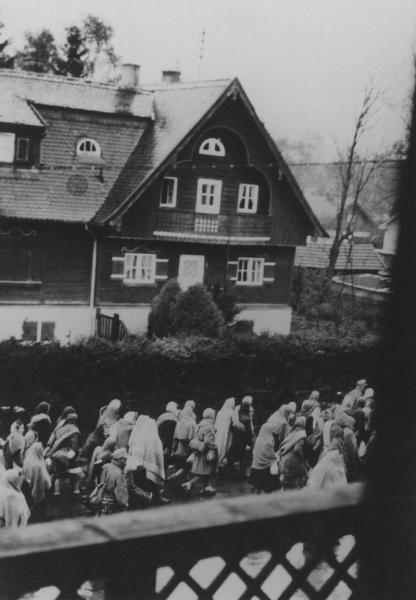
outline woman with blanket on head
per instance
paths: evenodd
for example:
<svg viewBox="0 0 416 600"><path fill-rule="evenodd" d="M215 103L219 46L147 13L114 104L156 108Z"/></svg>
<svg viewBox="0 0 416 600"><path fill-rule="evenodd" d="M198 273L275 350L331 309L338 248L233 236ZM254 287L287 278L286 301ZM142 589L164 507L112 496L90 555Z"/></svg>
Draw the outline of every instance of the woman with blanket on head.
<svg viewBox="0 0 416 600"><path fill-rule="evenodd" d="M191 473L194 477L188 482L182 485L185 491L189 493L193 485L201 478L202 480L202 486L201 494L205 496L213 496L217 491L209 485L209 479L216 471L218 456L217 448L215 444L215 410L208 408L203 411L203 418L198 425L195 438L190 442L190 446L193 452Z"/></svg>
<svg viewBox="0 0 416 600"><path fill-rule="evenodd" d="M296 410L296 406L293 402L289 404L284 404L280 406L278 410L277 410L268 417L267 423L282 423L282 422L286 423L286 428L290 424L291 418L294 414Z"/></svg>
<svg viewBox="0 0 416 600"><path fill-rule="evenodd" d="M332 434L332 430L336 425L342 429L344 438L343 455L346 469L346 473L348 482L356 481L359 475L360 463L357 444L354 429L355 423L354 418L341 411L337 415L334 423L331 429L331 436Z"/></svg>
<svg viewBox="0 0 416 600"><path fill-rule="evenodd" d="M125 448L120 448L112 453L111 461L103 466L100 479L102 485L101 496L101 512L104 514L110 514L128 509L128 492L126 475L124 471L127 458L127 453Z"/></svg>
<svg viewBox="0 0 416 600"><path fill-rule="evenodd" d="M23 478L27 486L29 495L28 502L32 509L32 517L43 517L45 512L47 495L51 487L51 479L45 464L43 445L39 442L34 442L26 453L23 465Z"/></svg>
<svg viewBox="0 0 416 600"><path fill-rule="evenodd" d="M296 419L292 429L287 435L278 450L280 459L280 482L284 490L302 488L306 482L307 473L304 450L306 440L305 421L305 417L299 416Z"/></svg>
<svg viewBox="0 0 416 600"><path fill-rule="evenodd" d="M89 464L93 455L93 454L97 447L102 447L106 439L103 425L97 425L93 432L89 434L80 452L80 456L85 462Z"/></svg>
<svg viewBox="0 0 416 600"><path fill-rule="evenodd" d="M165 469L168 465L172 451L174 434L178 419L178 414L179 412L177 402L170 401L166 406L165 412L160 415L157 420L158 433L162 443L165 459Z"/></svg>
<svg viewBox="0 0 416 600"><path fill-rule="evenodd" d="M235 463L239 462L239 473L240 479L244 478L247 465L247 455L253 444L253 430L252 413L251 409L253 400L251 396L245 396L242 400L241 405L236 407L233 414L231 426L232 436L232 441L226 456L227 464L227 471L233 472Z"/></svg>
<svg viewBox="0 0 416 600"><path fill-rule="evenodd" d="M184 473L187 467L187 460L191 452L189 446L190 440L194 438L196 433L196 424L194 411L191 406L184 406L184 407L180 415L174 432L172 462L178 469L178 470L170 479Z"/></svg>
<svg viewBox="0 0 416 600"><path fill-rule="evenodd" d="M221 463L224 459L230 447L232 439L231 427L232 419L235 408L235 397L231 397L226 399L222 407L217 413L215 421L215 442L218 453L218 462L221 466Z"/></svg>
<svg viewBox="0 0 416 600"><path fill-rule="evenodd" d="M26 443L24 435L25 427L22 421L18 420L13 422L10 428L10 433L3 448L3 455L6 469L11 469L14 467L22 467L24 454Z"/></svg>
<svg viewBox="0 0 416 600"><path fill-rule="evenodd" d="M346 485L347 481L343 453L342 442L339 438L335 438L330 442L328 447L322 455L317 464L311 471L309 475L307 486L310 490L327 490L342 485Z"/></svg>
<svg viewBox="0 0 416 600"><path fill-rule="evenodd" d="M270 492L279 489L279 476L271 473L271 468L277 461L277 450L285 437L288 427L287 421L274 413L272 419L262 425L254 445L252 466L249 481L256 492Z"/></svg>
<svg viewBox="0 0 416 600"><path fill-rule="evenodd" d="M0 527L13 528L27 525L30 515L30 511L25 498L20 489L20 485L22 477L20 468L14 468L4 473L0 480Z"/></svg>
<svg viewBox="0 0 416 600"><path fill-rule="evenodd" d="M39 440L45 449L52 431L52 427L51 420L49 414L51 405L48 402L44 401L38 404L34 411L34 413L29 423L28 428L36 432Z"/></svg>
<svg viewBox="0 0 416 600"><path fill-rule="evenodd" d="M100 415L98 420L97 425L98 426L102 425L104 430L106 437L110 428L113 425L118 421L122 402L118 399L113 399L107 406L103 407L100 411Z"/></svg>
<svg viewBox="0 0 416 600"><path fill-rule="evenodd" d="M159 437L156 422L155 420L145 415L140 415L131 434L129 442L129 452L126 469L129 474L130 483L134 485L134 472L140 467L145 469L149 488L152 493L154 502L164 504L170 502L160 494L165 482L164 459L163 448L162 443Z"/></svg>
<svg viewBox="0 0 416 600"><path fill-rule="evenodd" d="M129 445L129 440L136 421L137 414L133 411L129 411L124 414L124 416L111 426L108 431L108 438L114 440L116 449L123 447L128 451Z"/></svg>
<svg viewBox="0 0 416 600"><path fill-rule="evenodd" d="M54 495L60 495L60 479L66 476L70 476L74 484L73 494L79 494L79 477L82 473L70 473L69 469L76 469L78 465L79 443L80 432L77 424L78 418L76 413L69 413L60 426L56 428L49 439L47 448L45 450L45 457L50 459L55 481L55 486Z"/></svg>

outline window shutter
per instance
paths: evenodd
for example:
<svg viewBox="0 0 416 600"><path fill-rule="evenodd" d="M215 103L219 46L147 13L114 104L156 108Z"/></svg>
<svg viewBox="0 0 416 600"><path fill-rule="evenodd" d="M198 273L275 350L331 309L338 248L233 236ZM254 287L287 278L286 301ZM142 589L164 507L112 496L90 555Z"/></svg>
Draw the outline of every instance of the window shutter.
<svg viewBox="0 0 416 600"><path fill-rule="evenodd" d="M111 279L114 280L123 280L124 278L124 274L125 258L120 256L113 256L112 259L112 266Z"/></svg>
<svg viewBox="0 0 416 600"><path fill-rule="evenodd" d="M269 262L265 261L264 264L263 282L266 283L270 283L275 281L275 270L276 262Z"/></svg>
<svg viewBox="0 0 416 600"><path fill-rule="evenodd" d="M156 272L155 277L156 281L163 281L168 279L168 268L169 260L167 259L156 259Z"/></svg>
<svg viewBox="0 0 416 600"><path fill-rule="evenodd" d="M42 322L41 325L41 341L53 341L55 336L54 337L55 329L55 322Z"/></svg>
<svg viewBox="0 0 416 600"><path fill-rule="evenodd" d="M237 279L237 271L238 261L228 261L227 264L227 278L231 281L235 282Z"/></svg>

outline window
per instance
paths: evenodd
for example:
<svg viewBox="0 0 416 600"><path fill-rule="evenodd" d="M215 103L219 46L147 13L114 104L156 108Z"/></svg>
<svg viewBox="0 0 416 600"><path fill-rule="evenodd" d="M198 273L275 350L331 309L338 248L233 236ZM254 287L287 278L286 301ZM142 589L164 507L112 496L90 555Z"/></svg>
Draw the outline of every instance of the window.
<svg viewBox="0 0 416 600"><path fill-rule="evenodd" d="M221 157L225 156L225 148L223 144L219 138L208 138L201 143L199 150L199 154L204 155L221 156Z"/></svg>
<svg viewBox="0 0 416 600"><path fill-rule="evenodd" d="M205 257L202 255L180 255L178 271L178 281L182 290L187 290L189 287L203 282L204 274Z"/></svg>
<svg viewBox="0 0 416 600"><path fill-rule="evenodd" d="M24 320L22 327L22 340L28 342L52 342L55 338L55 322L43 322Z"/></svg>
<svg viewBox="0 0 416 600"><path fill-rule="evenodd" d="M29 157L29 139L27 138L19 138L17 139L16 160L19 161L28 161Z"/></svg>
<svg viewBox="0 0 416 600"><path fill-rule="evenodd" d="M132 283L151 284L155 282L156 259L156 255L152 254L146 254L126 253L124 264L124 283Z"/></svg>
<svg viewBox="0 0 416 600"><path fill-rule="evenodd" d="M218 214L220 209L221 194L222 186L222 181L218 180L204 179L198 179L196 212Z"/></svg>
<svg viewBox="0 0 416 600"><path fill-rule="evenodd" d="M239 185L238 204L238 213L257 213L258 195L258 185L250 184L246 184L244 183Z"/></svg>
<svg viewBox="0 0 416 600"><path fill-rule="evenodd" d="M94 140L90 138L83 138L78 141L76 151L77 156L83 158L99 158L101 154L100 147L98 143Z"/></svg>
<svg viewBox="0 0 416 600"><path fill-rule="evenodd" d="M12 133L5 133L1 132L0 135L0 163L13 163L14 159L15 147L15 135Z"/></svg>
<svg viewBox="0 0 416 600"><path fill-rule="evenodd" d="M236 284L239 285L263 285L264 262L264 258L238 258Z"/></svg>
<svg viewBox="0 0 416 600"><path fill-rule="evenodd" d="M39 276L39 264L36 238L32 236L6 235L0 237L0 282L33 282L37 280Z"/></svg>
<svg viewBox="0 0 416 600"><path fill-rule="evenodd" d="M177 185L177 181L178 181L176 177L165 177L162 182L161 197L160 202L160 206L165 207L176 207Z"/></svg>

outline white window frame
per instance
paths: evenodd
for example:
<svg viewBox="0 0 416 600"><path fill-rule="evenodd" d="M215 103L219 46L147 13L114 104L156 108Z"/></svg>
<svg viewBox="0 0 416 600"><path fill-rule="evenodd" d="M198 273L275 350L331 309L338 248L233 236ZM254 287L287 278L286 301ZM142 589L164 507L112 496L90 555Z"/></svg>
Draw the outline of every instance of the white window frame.
<svg viewBox="0 0 416 600"><path fill-rule="evenodd" d="M263 286L265 259L257 257L238 257L237 263L236 274L236 285L247 286ZM245 281L239 279L239 274L244 272L244 270L248 271L247 272L248 279ZM247 265L246 269L242 268L241 261L247 261ZM257 271L259 273L259 277L257 279L255 276ZM257 270L255 266L257 262L258 266Z"/></svg>
<svg viewBox="0 0 416 600"><path fill-rule="evenodd" d="M220 138L211 137L204 140L200 145L199 150L199 154L204 155L217 156L224 157L226 153L224 145Z"/></svg>
<svg viewBox="0 0 416 600"><path fill-rule="evenodd" d="M160 200L160 207L167 207L172 208L176 207L177 197L178 178L169 176L164 178L162 182ZM164 181L172 181L173 183L173 188L172 201L168 203L169 202L163 202L163 193L164 189L163 184Z"/></svg>
<svg viewBox="0 0 416 600"><path fill-rule="evenodd" d="M154 284L156 280L156 254L146 253L126 253L124 259L124 268L123 283L135 285L139 284L146 285ZM144 266L146 274L143 277L143 265L147 260L150 264Z"/></svg>
<svg viewBox="0 0 416 600"><path fill-rule="evenodd" d="M76 155L81 158L101 158L101 151L100 146L97 141L92 138L84 137L77 141L76 150ZM81 145L89 143L94 146L94 149L87 150L85 149L81 149Z"/></svg>
<svg viewBox="0 0 416 600"><path fill-rule="evenodd" d="M240 213L253 214L257 212L258 204L258 197L259 187L257 184L241 183L239 185L237 212ZM252 208L247 206L247 205L251 199L253 204ZM239 205L243 202L243 206Z"/></svg>
<svg viewBox="0 0 416 600"><path fill-rule="evenodd" d="M0 132L0 163L13 163L15 156L15 134L8 132Z"/></svg>
<svg viewBox="0 0 416 600"><path fill-rule="evenodd" d="M196 212L207 214L219 214L220 210L222 187L222 180L213 179L199 178L197 182L197 189ZM203 198L211 195L213 199L213 205L203 203ZM212 191L206 192L203 191L203 186L212 186Z"/></svg>

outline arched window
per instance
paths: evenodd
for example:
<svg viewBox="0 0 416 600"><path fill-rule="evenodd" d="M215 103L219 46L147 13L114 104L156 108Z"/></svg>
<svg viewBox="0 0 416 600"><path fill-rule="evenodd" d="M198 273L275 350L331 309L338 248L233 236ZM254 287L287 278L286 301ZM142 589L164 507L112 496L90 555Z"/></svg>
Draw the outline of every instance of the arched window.
<svg viewBox="0 0 416 600"><path fill-rule="evenodd" d="M99 144L94 140L90 138L81 138L77 143L76 153L78 157L87 158L98 158L101 156L101 152Z"/></svg>
<svg viewBox="0 0 416 600"><path fill-rule="evenodd" d="M199 154L205 155L220 156L225 156L225 148L223 144L219 138L208 138L201 143L199 150Z"/></svg>

